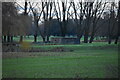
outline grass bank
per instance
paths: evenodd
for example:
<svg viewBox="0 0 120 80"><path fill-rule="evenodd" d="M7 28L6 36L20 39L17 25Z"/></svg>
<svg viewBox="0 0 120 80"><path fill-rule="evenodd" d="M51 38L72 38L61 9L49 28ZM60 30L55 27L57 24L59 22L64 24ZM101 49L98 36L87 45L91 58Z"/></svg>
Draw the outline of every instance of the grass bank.
<svg viewBox="0 0 120 80"><path fill-rule="evenodd" d="M3 53L3 55L5 54L10 55L6 58L3 58L3 77L6 78L87 78L117 78L118 76L117 71L118 73L118 51L117 47L119 46L113 44L109 45L106 43L102 42L96 43L98 42L91 44L70 45L41 45L33 44L31 47L43 49L51 49L57 47L63 47L67 49L72 49L75 51L69 52L35 52L27 53L29 52L11 53ZM11 57L12 56L14 57Z"/></svg>

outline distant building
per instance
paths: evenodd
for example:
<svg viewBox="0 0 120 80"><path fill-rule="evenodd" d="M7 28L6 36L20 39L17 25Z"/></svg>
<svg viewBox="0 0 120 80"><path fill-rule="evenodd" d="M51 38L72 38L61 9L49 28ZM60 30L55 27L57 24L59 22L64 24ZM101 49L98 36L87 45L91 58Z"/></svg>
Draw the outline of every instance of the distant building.
<svg viewBox="0 0 120 80"><path fill-rule="evenodd" d="M59 37L61 38L51 38L51 42L53 43L60 44L77 44L78 42L77 38L63 38Z"/></svg>

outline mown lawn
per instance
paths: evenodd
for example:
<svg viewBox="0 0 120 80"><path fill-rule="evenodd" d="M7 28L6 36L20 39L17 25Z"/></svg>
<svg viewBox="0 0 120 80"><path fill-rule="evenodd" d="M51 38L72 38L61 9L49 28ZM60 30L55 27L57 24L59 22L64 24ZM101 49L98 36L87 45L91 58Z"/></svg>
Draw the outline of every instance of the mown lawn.
<svg viewBox="0 0 120 80"><path fill-rule="evenodd" d="M70 45L41 45L33 44L31 47L43 49L50 49L56 47L63 47L66 49L72 49L75 51L69 52L44 52L20 53L11 53L10 52L11 56L15 54L16 55L27 55L29 56L24 56L20 57L20 56L11 57L3 58L3 77L6 78L117 78L118 76L118 51L117 47L119 46L113 44L109 45L106 43L102 42L96 43L98 42L91 44ZM5 53L8 54L10 53ZM4 53L3 54L4 56Z"/></svg>
<svg viewBox="0 0 120 80"><path fill-rule="evenodd" d="M34 36L28 36L30 37L26 36L24 38L23 36L23 41L30 42L34 42ZM18 37L13 37L13 40L17 42L19 42L20 38L20 36L16 36ZM38 36L37 38L37 42L43 42L43 40L41 36ZM54 37L55 39L55 36L51 36L49 37L50 39ZM82 42L84 39L84 37L82 37L81 40ZM56 38L61 38L57 36L56 36ZM70 38L70 36L65 36L68 37ZM71 36L72 38L74 37L72 36Z"/></svg>

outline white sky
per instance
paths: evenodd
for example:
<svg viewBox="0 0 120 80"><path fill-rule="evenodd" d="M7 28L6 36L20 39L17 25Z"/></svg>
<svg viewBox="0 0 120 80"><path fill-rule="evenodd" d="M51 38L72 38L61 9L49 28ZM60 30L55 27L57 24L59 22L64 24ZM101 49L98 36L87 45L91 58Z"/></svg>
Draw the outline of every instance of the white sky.
<svg viewBox="0 0 120 80"><path fill-rule="evenodd" d="M40 1L42 1L42 0L27 0L31 2L34 2L33 6L36 5L37 2L39 2L38 6L39 5L39 8L41 8L42 6L41 6L41 2ZM25 2L25 0L17 0L16 2L24 8L24 2ZM55 0L56 3L58 1L60 2L60 10L61 10L61 12L62 12L62 4L61 4L61 1L63 1L63 0ZM113 2L115 1L115 2L118 2L118 0L106 0L106 1L109 1L109 2L112 1ZM73 8L70 8L70 11L68 12L73 13L74 11ZM75 4L77 4L78 3L78 1L81 1L81 0L74 0L76 2ZM20 10L20 12L23 12L23 9ZM71 1L71 0L67 0L67 2ZM67 8L70 4L67 4ZM92 0L87 0L87 1L92 1ZM58 11L58 6L55 7L57 8ZM36 9L38 9L38 7L35 7ZM48 1L48 0L44 0L44 1ZM52 14L54 16L55 14ZM53 9L52 11L55 10ZM65 2L66 0L64 0ZM104 2L105 0L103 0ZM43 15L41 17L43 17ZM50 0L53 1L53 0ZM41 10L38 10L41 11ZM72 16L75 17L75 16ZM79 12L79 10L78 11ZM106 11L108 11L106 10ZM72 0L73 1L73 0ZM109 6L109 5L108 5ZM79 7L78 7L79 8ZM62 14L62 13L61 13ZM62 16L62 15L61 15ZM41 19L42 20L42 19Z"/></svg>
<svg viewBox="0 0 120 80"><path fill-rule="evenodd" d="M0 0L2 2L14 2L15 1L20 2L24 2L26 0ZM35 2L46 1L50 1L48 0L30 0L28 1ZM111 2L116 2L120 1L120 0L104 0L102 1ZM82 1L90 2L95 0L83 0ZM74 1L79 2L80 1L82 0L79 0L74 0ZM52 1L58 1L56 0L49 0ZM67 0L68 2L73 0L68 0ZM65 1L66 0L59 0L61 1ZM98 1L99 1L100 0L98 0Z"/></svg>

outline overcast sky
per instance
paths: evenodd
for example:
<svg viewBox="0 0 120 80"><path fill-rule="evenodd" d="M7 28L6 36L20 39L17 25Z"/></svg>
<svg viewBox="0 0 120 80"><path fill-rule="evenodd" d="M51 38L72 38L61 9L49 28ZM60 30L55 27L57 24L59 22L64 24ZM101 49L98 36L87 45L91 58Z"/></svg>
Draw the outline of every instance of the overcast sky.
<svg viewBox="0 0 120 80"><path fill-rule="evenodd" d="M39 9L38 9L38 6L35 7L38 11L41 11L41 10L39 10L40 8L42 9L41 2L40 1L42 1L42 0L27 0L30 1L31 3L34 2L33 6L35 6L37 2L40 2L38 4L39 5ZM25 0L18 0L16 1L21 6L24 8L24 2L25 2ZM62 4L61 3L62 0L55 0L55 2L58 1L60 2L60 8L62 12ZM24 10L20 7L16 9L19 9L21 14ZM70 11L69 11L70 13L74 13L74 11L73 8L70 8ZM110 1L118 2L118 0L106 0L106 1L109 1L110 2ZM78 1L81 1L81 0L74 0L76 5L78 3ZM55 13L52 13L52 16L55 16ZM58 6L56 5L56 7L58 11ZM67 4L67 8L70 4ZM43 0L43 1L48 1L48 0ZM92 1L92 0L87 0L87 1ZM68 3L70 0L67 0ZM51 0L52 2L53 0ZM64 0L65 2L66 0ZM105 0L102 1L105 1ZM107 11L107 10L104 10ZM110 6L108 5L108 6ZM43 15L42 16L43 17ZM73 0L72 1L73 1ZM29 6L28 6L29 7ZM54 7L53 7L54 8ZM54 10L54 9L53 9ZM78 11L79 11L79 10ZM78 12L79 13L79 12ZM39 15L39 14L38 15ZM42 20L42 19L41 20Z"/></svg>

